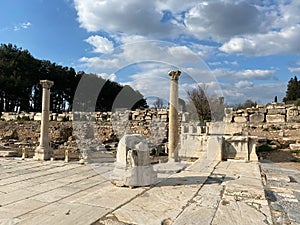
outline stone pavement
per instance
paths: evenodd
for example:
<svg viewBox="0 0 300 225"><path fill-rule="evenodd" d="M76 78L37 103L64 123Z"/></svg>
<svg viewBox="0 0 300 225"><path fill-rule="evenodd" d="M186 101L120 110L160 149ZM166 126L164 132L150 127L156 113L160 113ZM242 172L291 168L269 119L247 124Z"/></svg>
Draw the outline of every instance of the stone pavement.
<svg viewBox="0 0 300 225"><path fill-rule="evenodd" d="M300 175L299 171L281 167L267 160L261 162L262 171L265 176L267 198L269 199L272 213L274 218L274 224L300 224Z"/></svg>
<svg viewBox="0 0 300 225"><path fill-rule="evenodd" d="M0 159L0 224L85 224L93 224L120 225L128 224L149 225L172 224L176 225L229 224L272 224L270 210L265 196L258 163L249 163L234 161L218 162L201 159L191 164L185 170L171 175L167 173L159 173L159 183L151 187L135 188L131 189L112 185L108 178L113 167L113 163L108 163L81 165L75 162L67 163L60 161L35 161L28 159L24 160Z"/></svg>

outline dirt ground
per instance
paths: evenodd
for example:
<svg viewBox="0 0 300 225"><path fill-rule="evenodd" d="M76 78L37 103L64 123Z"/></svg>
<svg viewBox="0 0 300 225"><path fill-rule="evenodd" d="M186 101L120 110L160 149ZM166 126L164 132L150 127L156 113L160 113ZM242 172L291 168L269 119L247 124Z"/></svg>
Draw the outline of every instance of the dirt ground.
<svg viewBox="0 0 300 225"><path fill-rule="evenodd" d="M291 153L293 152L289 149L277 149L279 150L275 150L268 152L260 153L261 156L265 159L271 160L271 161L280 166L289 168L294 169L300 171L300 154Z"/></svg>
<svg viewBox="0 0 300 225"><path fill-rule="evenodd" d="M259 126L252 126L249 130L249 134L261 138L265 138L269 140L274 140L278 142L283 146L287 143L283 149L282 147L271 151L258 153L259 159L261 156L265 159L271 160L273 162L283 167L294 169L300 171L300 153L297 154L288 148L288 142L295 141L290 143L300 142L300 129L292 127L286 127L286 129L271 129L273 128L264 129ZM277 127L275 124L273 127Z"/></svg>

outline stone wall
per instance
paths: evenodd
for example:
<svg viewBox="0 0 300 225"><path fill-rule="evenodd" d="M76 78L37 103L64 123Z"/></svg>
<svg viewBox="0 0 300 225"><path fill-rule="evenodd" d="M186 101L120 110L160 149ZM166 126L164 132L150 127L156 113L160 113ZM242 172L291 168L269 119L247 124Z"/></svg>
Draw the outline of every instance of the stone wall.
<svg viewBox="0 0 300 225"><path fill-rule="evenodd" d="M290 105L286 105L282 103L270 103L272 104L262 105L259 104L255 107L235 111L231 108L225 108L225 113L224 122L247 123L245 122L256 123L273 123L296 122L300 122L300 106Z"/></svg>
<svg viewBox="0 0 300 225"><path fill-rule="evenodd" d="M155 110L157 109L139 109L134 111L124 110L120 110L114 113L112 112L104 112L82 113L79 112L75 115L77 116L76 120L93 120L105 122L110 122L124 114L126 114L129 120L138 121L147 121L156 120L164 122L168 121L168 109ZM23 112L18 113L12 112L3 112L0 116L1 120L8 121L20 120L41 121L41 113L31 112L27 113ZM57 122L66 121L74 121L73 113L69 113L50 113L49 120L52 121L59 121Z"/></svg>

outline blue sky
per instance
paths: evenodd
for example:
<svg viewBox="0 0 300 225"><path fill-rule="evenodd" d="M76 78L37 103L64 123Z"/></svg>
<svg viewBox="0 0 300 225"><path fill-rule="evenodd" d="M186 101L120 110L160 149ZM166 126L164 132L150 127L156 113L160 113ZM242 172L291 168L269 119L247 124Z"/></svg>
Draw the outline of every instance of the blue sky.
<svg viewBox="0 0 300 225"><path fill-rule="evenodd" d="M296 0L211 0L207 1L195 0L186 1L170 0L156 0L150 1L130 0L126 1L112 0L2 0L0 4L2 9L0 17L0 43L11 43L28 50L36 58L49 60L58 64L93 73L118 82L131 85L145 96L155 96L168 99L168 69L179 69L183 72L179 84L181 98L186 98L186 92L197 85L206 83L208 95L224 96L227 103L236 103L251 99L260 103L272 102L276 94L280 100L284 97L287 83L292 76L300 74L300 1Z"/></svg>

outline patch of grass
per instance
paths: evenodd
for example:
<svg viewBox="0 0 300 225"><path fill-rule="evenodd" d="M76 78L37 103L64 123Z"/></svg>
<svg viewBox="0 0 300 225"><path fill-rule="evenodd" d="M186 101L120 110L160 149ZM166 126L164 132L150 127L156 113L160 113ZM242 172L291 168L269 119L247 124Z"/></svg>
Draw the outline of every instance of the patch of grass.
<svg viewBox="0 0 300 225"><path fill-rule="evenodd" d="M61 122L65 122L69 121L67 117L63 117L61 121Z"/></svg>
<svg viewBox="0 0 300 225"><path fill-rule="evenodd" d="M263 130L261 131L269 131L269 129L265 127L261 129Z"/></svg>
<svg viewBox="0 0 300 225"><path fill-rule="evenodd" d="M281 130L281 128L274 125L272 125L271 128L273 130Z"/></svg>
<svg viewBox="0 0 300 225"><path fill-rule="evenodd" d="M293 150L292 153L299 154L300 154L300 150Z"/></svg>
<svg viewBox="0 0 300 225"><path fill-rule="evenodd" d="M259 152L268 152L273 151L272 147L268 146L270 145L265 144L263 145L262 145L258 147L257 147L256 151Z"/></svg>
<svg viewBox="0 0 300 225"><path fill-rule="evenodd" d="M290 161L293 162L300 163L300 158L295 158Z"/></svg>
<svg viewBox="0 0 300 225"><path fill-rule="evenodd" d="M16 119L18 120L16 121L30 121L30 120L29 116L21 116L23 117L18 116Z"/></svg>

